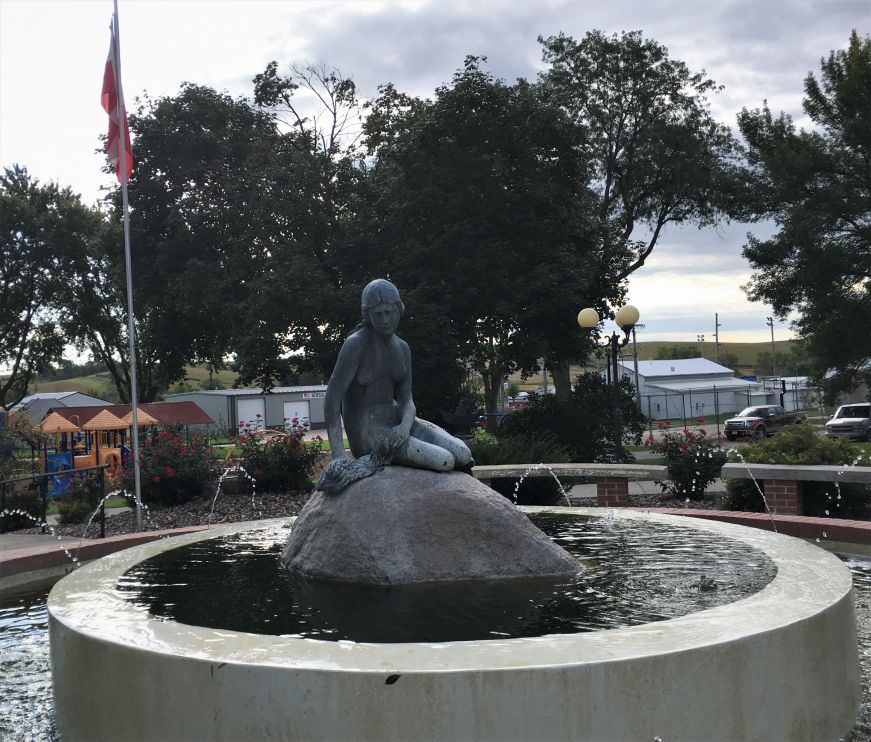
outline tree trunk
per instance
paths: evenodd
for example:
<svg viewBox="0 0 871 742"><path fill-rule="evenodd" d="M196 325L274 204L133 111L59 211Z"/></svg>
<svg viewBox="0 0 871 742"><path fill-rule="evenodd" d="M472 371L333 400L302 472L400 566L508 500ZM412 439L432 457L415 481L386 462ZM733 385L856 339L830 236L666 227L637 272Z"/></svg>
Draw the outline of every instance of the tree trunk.
<svg viewBox="0 0 871 742"><path fill-rule="evenodd" d="M548 365L548 368L552 376L555 389L555 396L558 402L564 403L569 401L571 389L570 364L567 361Z"/></svg>
<svg viewBox="0 0 871 742"><path fill-rule="evenodd" d="M481 372L484 389L484 395L485 411L489 413L497 412L497 406L500 388L502 381L502 369L491 366Z"/></svg>

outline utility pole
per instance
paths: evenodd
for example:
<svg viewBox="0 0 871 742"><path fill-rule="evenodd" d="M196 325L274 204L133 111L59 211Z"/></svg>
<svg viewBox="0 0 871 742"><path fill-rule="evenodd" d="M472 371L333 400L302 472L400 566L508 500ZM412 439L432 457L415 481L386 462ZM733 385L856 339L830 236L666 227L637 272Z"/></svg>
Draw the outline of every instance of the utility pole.
<svg viewBox="0 0 871 742"><path fill-rule="evenodd" d="M776 370L775 350L774 331L774 322L773 317L769 316L766 323L770 328L771 332L772 358L772 377L777 377Z"/></svg>
<svg viewBox="0 0 871 742"><path fill-rule="evenodd" d="M715 359L718 364L719 362L719 328L721 325L718 320L718 313L715 313Z"/></svg>

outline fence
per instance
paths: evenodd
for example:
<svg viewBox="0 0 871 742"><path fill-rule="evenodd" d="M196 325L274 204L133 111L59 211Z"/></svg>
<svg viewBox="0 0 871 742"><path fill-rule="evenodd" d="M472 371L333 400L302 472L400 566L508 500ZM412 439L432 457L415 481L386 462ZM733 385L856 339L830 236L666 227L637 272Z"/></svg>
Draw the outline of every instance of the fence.
<svg viewBox="0 0 871 742"><path fill-rule="evenodd" d="M55 484L69 482L74 478L83 478L87 476L95 476L99 483L100 501L99 510L100 538L105 538L105 472L109 467L108 463L103 465L59 472L33 474L0 481L0 514L0 533L5 533L8 519L12 516L5 514L6 508L7 492L15 492L24 489L30 491L38 489L41 502L41 510L42 532L46 533L46 525L48 502L55 494L49 492L49 480L54 480Z"/></svg>
<svg viewBox="0 0 871 742"><path fill-rule="evenodd" d="M707 418L714 417L719 423L747 406L769 404L778 404L788 411L809 409L818 406L821 396L818 389L805 387L784 388L780 386L739 389L721 389L714 386L695 390L667 391L640 395L641 411L652 421L663 420L682 421L685 426L699 417Z"/></svg>

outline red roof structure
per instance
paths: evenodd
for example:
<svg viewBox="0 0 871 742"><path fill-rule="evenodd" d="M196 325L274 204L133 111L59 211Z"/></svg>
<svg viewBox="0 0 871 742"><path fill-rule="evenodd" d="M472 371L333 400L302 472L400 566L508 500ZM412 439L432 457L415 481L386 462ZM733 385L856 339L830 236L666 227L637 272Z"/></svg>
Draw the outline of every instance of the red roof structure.
<svg viewBox="0 0 871 742"><path fill-rule="evenodd" d="M137 407L153 417L159 425L165 426L184 425L204 425L215 424L214 420L208 415L195 403L191 401L175 402L141 403ZM116 417L123 418L131 412L131 405L115 405L68 407L55 407L50 409L48 414L56 413L81 428L105 409Z"/></svg>

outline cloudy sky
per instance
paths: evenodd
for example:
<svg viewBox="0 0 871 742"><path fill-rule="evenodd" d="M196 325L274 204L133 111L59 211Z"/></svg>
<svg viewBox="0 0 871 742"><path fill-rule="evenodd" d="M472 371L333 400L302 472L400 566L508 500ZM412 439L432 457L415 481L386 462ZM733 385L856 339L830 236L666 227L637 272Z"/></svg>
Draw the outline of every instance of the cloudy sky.
<svg viewBox="0 0 871 742"><path fill-rule="evenodd" d="M151 97L175 94L183 80L208 85L238 96L251 94L251 79L275 58L283 71L292 62L324 62L353 77L364 97L375 95L378 85L392 81L400 90L425 97L452 76L467 54L486 55L491 72L504 79L533 78L543 67L537 37L565 32L579 40L591 28L611 32L639 29L668 48L672 57L686 62L693 71L703 69L725 89L710 101L714 116L734 128L736 113L743 107L755 108L766 98L774 111L784 110L807 127L801 108L802 82L809 71L818 72L820 57L847 44L851 29L871 33L870 0L540 0L417 0L384 2L321 0L119 0L123 80L128 109L145 90ZM99 103L112 0L0 0L0 165L22 164L38 179L70 186L91 204L111 180L99 171L104 157L95 151L107 123ZM719 313L720 341L768 341L767 306L749 303L740 288L751 274L740 252L748 229L763 235L764 227L728 223L713 229L672 229L666 232L646 265L629 280L629 300L640 309L645 329L638 339L679 340L713 339L715 313ZM789 323L776 323L775 337L790 337Z"/></svg>

